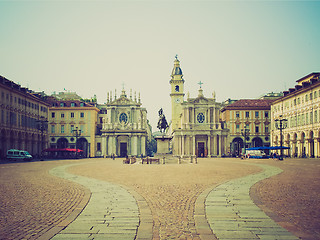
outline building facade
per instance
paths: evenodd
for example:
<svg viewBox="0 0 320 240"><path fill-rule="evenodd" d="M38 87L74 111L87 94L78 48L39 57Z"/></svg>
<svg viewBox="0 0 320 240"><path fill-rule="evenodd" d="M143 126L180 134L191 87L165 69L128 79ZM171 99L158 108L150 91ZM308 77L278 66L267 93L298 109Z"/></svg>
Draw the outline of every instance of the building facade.
<svg viewBox="0 0 320 240"><path fill-rule="evenodd" d="M176 58L172 72L170 82L171 88L172 120L169 132L170 131L172 135L172 149L173 155L185 157L184 156L212 157L221 156L226 153L226 143L228 130L223 128L223 124L221 124L219 115L222 104L217 102L216 101L214 92L212 98L206 98L200 84L199 95L195 98L190 98L189 93L185 102L184 83L182 71L180 67L180 61Z"/></svg>
<svg viewBox="0 0 320 240"><path fill-rule="evenodd" d="M125 90L122 90L121 94L118 98L116 92L113 99L112 97L112 93L108 94L107 103L103 105L99 105L100 112L98 116L99 121L98 126L99 131L96 137L96 156L108 157L112 156L121 157L146 155L146 147L147 141L151 136L151 130L147 120L147 113L146 109L141 107L140 93L137 100L136 92L133 98L131 90L130 97L127 97Z"/></svg>
<svg viewBox="0 0 320 240"><path fill-rule="evenodd" d="M0 76L0 158L4 158L7 150L12 149L26 150L27 151L34 156L40 155L42 151L47 145L48 134L47 133L46 122L48 119L48 110L49 106L41 94L37 94L9 80L4 77Z"/></svg>
<svg viewBox="0 0 320 240"><path fill-rule="evenodd" d="M70 148L83 150L82 157L95 157L95 148L96 144L95 141L97 118L99 110L94 103L82 101L77 98L73 100L56 99L55 97L51 97L48 101L50 103L49 114L49 124L48 128L49 136L49 147L55 149Z"/></svg>
<svg viewBox="0 0 320 240"><path fill-rule="evenodd" d="M230 131L228 137L227 144L228 148L227 150L230 155L235 156L239 156L242 152L245 146L246 148L251 147L270 146L271 115L270 112L271 104L275 99L243 99L234 102L229 105L225 106L221 111L221 118L225 125Z"/></svg>
<svg viewBox="0 0 320 240"><path fill-rule="evenodd" d="M285 91L283 97L273 102L271 107L272 125L271 137L273 145L280 146L281 137L280 130L276 128L275 123L276 119L286 119L285 124L284 122L286 128L282 130L282 139L283 145L291 148L288 150L284 150L285 155L296 157L320 157L320 148L319 144L320 138L320 83L319 79L320 73L316 72L317 73L312 73L296 81L297 83L295 87Z"/></svg>

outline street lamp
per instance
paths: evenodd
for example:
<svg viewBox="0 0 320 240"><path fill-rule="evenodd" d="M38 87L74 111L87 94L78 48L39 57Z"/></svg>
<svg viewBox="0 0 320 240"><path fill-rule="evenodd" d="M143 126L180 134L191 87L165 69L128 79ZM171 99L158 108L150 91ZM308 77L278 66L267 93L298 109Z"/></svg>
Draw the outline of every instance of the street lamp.
<svg viewBox="0 0 320 240"><path fill-rule="evenodd" d="M246 152L246 141L250 133L250 128L249 130L246 126L244 129L241 129L241 133L244 138L244 155Z"/></svg>
<svg viewBox="0 0 320 240"><path fill-rule="evenodd" d="M75 133L76 141L76 159L78 155L78 146L77 148L78 141L78 137L81 136L81 132L80 128L79 131L77 126L76 129L73 130L74 135Z"/></svg>
<svg viewBox="0 0 320 240"><path fill-rule="evenodd" d="M282 136L283 138L282 134L282 130L286 128L287 128L287 122L288 120L282 117L284 116L280 115L278 120L277 118L275 121L275 127L280 130L280 155L279 160L283 160L283 149L282 144L283 146Z"/></svg>
<svg viewBox="0 0 320 240"><path fill-rule="evenodd" d="M45 119L42 115L39 120L36 120L36 121L38 124L38 128L41 133L41 154L42 156L42 152L44 148L44 141L43 137L44 135L44 131L47 131L48 123L47 119L46 121Z"/></svg>

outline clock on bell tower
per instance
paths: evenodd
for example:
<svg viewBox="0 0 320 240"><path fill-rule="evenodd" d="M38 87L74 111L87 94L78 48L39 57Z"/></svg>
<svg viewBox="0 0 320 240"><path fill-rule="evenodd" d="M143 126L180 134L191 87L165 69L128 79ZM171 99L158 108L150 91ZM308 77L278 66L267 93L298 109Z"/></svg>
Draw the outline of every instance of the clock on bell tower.
<svg viewBox="0 0 320 240"><path fill-rule="evenodd" d="M172 71L170 83L171 87L171 93L170 93L172 105L172 131L181 127L180 124L180 116L182 112L181 102L182 104L184 100L184 81L182 71L180 67L180 62L178 59L177 54L174 62L174 66Z"/></svg>

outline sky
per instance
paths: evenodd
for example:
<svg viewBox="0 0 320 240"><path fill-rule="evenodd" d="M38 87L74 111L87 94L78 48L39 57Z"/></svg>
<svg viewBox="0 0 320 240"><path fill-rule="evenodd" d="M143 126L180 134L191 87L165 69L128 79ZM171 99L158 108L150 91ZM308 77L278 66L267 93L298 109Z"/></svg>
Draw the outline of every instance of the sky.
<svg viewBox="0 0 320 240"><path fill-rule="evenodd" d="M76 92L84 98L90 98L96 95L99 103L106 103L107 93L116 89L118 97L123 87L129 95L131 89L141 95L142 107L146 108L149 121L155 132L158 119L158 110L162 107L167 120L171 121L170 79L176 54L178 55L185 80L185 93L190 92L190 97L197 97L199 86L197 82L201 81L205 97L211 97L215 90L217 102L222 102L228 99L244 99L257 98L266 93L283 91L295 86L295 81L312 72L320 72L320 2L274 1L135 1L73 1L0 1L0 75L34 91L43 91L47 94L66 91Z"/></svg>

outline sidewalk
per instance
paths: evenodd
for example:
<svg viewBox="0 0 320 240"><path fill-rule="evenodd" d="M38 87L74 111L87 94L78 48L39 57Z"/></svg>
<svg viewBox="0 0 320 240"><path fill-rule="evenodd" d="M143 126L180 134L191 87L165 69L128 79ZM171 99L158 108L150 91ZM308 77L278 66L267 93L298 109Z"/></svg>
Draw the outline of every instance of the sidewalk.
<svg viewBox="0 0 320 240"><path fill-rule="evenodd" d="M83 239L135 239L138 232L138 227L141 226L141 216L139 219L139 211L137 202L133 196L128 191L121 187L114 184L80 176L73 175L66 172L67 168L78 164L72 164L55 168L50 171L51 174L80 184L91 190L91 197L88 204L77 218L69 225L55 236L52 240ZM150 233L148 239L150 239L151 235Z"/></svg>
<svg viewBox="0 0 320 240"><path fill-rule="evenodd" d="M190 217L185 218L182 216L184 226L188 228L193 239L228 239L298 239L290 233L278 225L260 210L251 200L249 194L250 187L255 183L263 179L280 173L282 171L278 168L259 164L250 164L263 169L263 172L232 180L213 189L205 199L206 208L202 203L210 228L203 232L203 225L199 225L192 212ZM184 236L170 229L171 225L179 223L168 222L167 219L159 219L158 214L153 214L153 239L188 239L187 234ZM87 214L87 207L85 210L75 222L75 225L69 227L54 239L68 239L70 238L62 238L61 234L80 234L77 226L86 229L86 239L103 234L107 232L106 228L100 229L89 224L88 226L83 226L79 223ZM113 229L115 235L111 235L109 239L122 239L117 237L122 235L127 237L124 239L136 239L132 231L129 235L129 229L134 229L139 230L139 226L136 222L132 225L124 224L125 228ZM127 194L123 194L123 198L127 204L135 202ZM157 226L157 219L160 223L164 221L168 225L165 225L166 230L162 230L161 225ZM153 170L157 169L160 171L165 166L148 166ZM162 198L166 198L168 194L171 195L170 192L162 192ZM133 168L146 168L141 165L139 166L127 166ZM122 207L126 208L126 203L122 206L118 204L119 212ZM134 209L135 217L138 217L137 207ZM151 211L155 211L153 204L150 205ZM110 183L99 183L101 187L101 184L108 186ZM95 187L86 185L91 189L95 189ZM100 195L99 198L106 198L106 196ZM177 207L173 204L169 204L174 208ZM152 203L158 200L153 198ZM69 237L74 235L65 235L65 237ZM94 218L101 219L98 215ZM141 229L140 233L145 231ZM169 208L167 211L173 210ZM145 239L151 239L151 235L150 237ZM170 165L171 168L175 165ZM129 174L128 178L130 178L130 171ZM170 218L174 217L171 214ZM247 163L240 163L241 165Z"/></svg>

